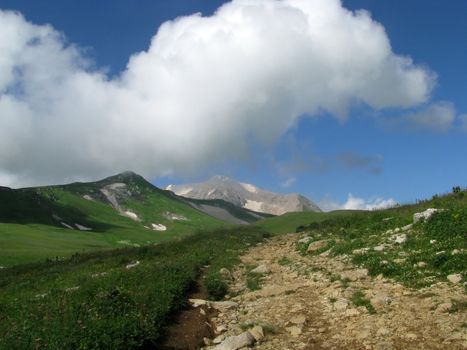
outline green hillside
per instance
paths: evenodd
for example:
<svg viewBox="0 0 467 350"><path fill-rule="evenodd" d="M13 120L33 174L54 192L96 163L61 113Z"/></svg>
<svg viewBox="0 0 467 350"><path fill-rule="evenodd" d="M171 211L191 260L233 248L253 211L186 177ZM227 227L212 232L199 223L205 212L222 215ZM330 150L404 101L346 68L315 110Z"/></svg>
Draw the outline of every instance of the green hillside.
<svg viewBox="0 0 467 350"><path fill-rule="evenodd" d="M92 249L104 249L155 243L176 237L190 234L196 231L223 227L227 224L194 208L169 192L158 189L138 175L131 173L124 173L96 182L13 190L6 188L0 188L0 266L7 266L46 258L61 259L74 253ZM103 189L119 184L113 192L116 198L118 207L110 202L103 193Z"/></svg>

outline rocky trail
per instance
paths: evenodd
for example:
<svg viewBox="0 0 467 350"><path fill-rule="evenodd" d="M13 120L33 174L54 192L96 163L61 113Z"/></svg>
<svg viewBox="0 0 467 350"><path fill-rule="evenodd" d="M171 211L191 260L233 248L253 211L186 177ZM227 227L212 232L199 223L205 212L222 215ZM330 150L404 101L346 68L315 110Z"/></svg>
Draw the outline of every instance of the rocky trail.
<svg viewBox="0 0 467 350"><path fill-rule="evenodd" d="M449 283L438 283L424 289L412 290L382 276L370 277L366 269L358 269L343 257L330 256L327 252L313 256L302 256L296 249L296 242L301 238L299 234L290 234L273 238L266 242L252 248L241 257L242 263L232 272L224 271L225 277L230 280L231 297L225 302L211 303L200 300L191 300L198 308L201 304L218 310L217 315L211 318L210 323L215 335L211 338L205 338L206 349L231 350L253 347L258 350L317 349L467 349L467 319L465 313L458 305L466 305L467 299L462 286ZM200 313L205 313L205 309L200 309Z"/></svg>

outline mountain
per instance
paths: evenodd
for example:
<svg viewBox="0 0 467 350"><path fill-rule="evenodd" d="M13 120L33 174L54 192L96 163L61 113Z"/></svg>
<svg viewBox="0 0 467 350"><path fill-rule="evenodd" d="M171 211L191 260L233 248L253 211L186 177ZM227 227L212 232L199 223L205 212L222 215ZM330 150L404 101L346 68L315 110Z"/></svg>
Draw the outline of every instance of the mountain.
<svg viewBox="0 0 467 350"><path fill-rule="evenodd" d="M173 192L178 195L188 198L207 200L218 199L231 203L236 206L260 213L266 213L274 215L281 215L288 212L295 212L308 211L321 212L320 208L314 203L302 195L296 194L287 194L285 195L271 192L260 189L250 184L238 182L230 178L223 176L215 176L205 182L186 185L169 185L165 189Z"/></svg>
<svg viewBox="0 0 467 350"><path fill-rule="evenodd" d="M190 200L158 188L147 181L141 176L132 172L126 172L94 182L79 182L70 184L19 189L0 187L0 267L44 258L68 256L78 251L93 249L103 249L156 243L202 230L211 230L231 224L248 224L267 217L233 205L221 200Z"/></svg>

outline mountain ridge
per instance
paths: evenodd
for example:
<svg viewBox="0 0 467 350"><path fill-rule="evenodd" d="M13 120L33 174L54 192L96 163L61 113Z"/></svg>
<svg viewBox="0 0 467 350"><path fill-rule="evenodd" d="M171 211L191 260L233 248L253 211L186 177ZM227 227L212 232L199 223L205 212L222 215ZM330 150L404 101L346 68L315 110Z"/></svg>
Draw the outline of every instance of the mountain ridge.
<svg viewBox="0 0 467 350"><path fill-rule="evenodd" d="M187 198L208 200L209 199L220 199L246 209L261 213L265 213L275 215L281 215L289 212L304 211L310 211L321 212L321 210L314 202L299 193L281 194L261 189L251 184L247 183L239 182L226 176L216 175L204 182L192 184L180 185L169 185L165 188L179 196Z"/></svg>

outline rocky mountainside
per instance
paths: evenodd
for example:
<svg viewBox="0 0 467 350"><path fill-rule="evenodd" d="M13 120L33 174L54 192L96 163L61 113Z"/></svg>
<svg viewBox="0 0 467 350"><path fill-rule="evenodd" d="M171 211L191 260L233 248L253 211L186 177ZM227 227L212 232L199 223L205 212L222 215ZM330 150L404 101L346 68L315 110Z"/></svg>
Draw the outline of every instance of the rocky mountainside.
<svg viewBox="0 0 467 350"><path fill-rule="evenodd" d="M165 189L171 191L180 196L197 199L219 199L233 204L239 207L262 213L266 213L276 215L281 215L288 212L307 211L321 212L320 208L314 203L304 196L297 194L287 194L285 195L271 192L260 189L250 184L241 183L224 176L215 176L205 182L196 184L182 185L170 185Z"/></svg>

